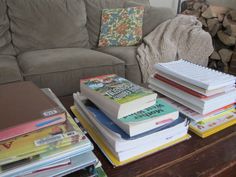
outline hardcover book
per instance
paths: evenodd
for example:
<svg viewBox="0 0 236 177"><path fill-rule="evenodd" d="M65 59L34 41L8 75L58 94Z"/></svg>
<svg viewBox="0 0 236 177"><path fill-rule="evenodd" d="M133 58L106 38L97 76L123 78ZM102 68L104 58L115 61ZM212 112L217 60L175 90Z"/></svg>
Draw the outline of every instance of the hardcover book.
<svg viewBox="0 0 236 177"><path fill-rule="evenodd" d="M88 98L94 103L101 109L106 111L111 119L121 118L154 105L156 101L157 94L151 91L133 83L123 78L113 74L109 75L105 75L92 78L86 79L81 80L81 93Z"/></svg>
<svg viewBox="0 0 236 177"><path fill-rule="evenodd" d="M66 119L66 115L64 110L59 107L51 100L35 85L32 82L27 81L23 82L18 82L6 84L0 86L0 108L1 106L0 113L1 117L0 132L0 141L2 141L31 132L37 130L56 124L64 122Z"/></svg>

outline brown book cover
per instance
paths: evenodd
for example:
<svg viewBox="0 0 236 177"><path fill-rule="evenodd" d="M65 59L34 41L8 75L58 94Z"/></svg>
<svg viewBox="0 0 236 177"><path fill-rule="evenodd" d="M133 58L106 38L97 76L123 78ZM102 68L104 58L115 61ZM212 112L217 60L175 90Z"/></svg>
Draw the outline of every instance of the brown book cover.
<svg viewBox="0 0 236 177"><path fill-rule="evenodd" d="M63 122L66 120L66 116L65 111L58 107L56 103L55 103L44 94L36 85L29 81L25 81L23 82L17 82L8 84L0 85L0 113L1 117L0 130L0 141L4 140L40 129L54 124Z"/></svg>

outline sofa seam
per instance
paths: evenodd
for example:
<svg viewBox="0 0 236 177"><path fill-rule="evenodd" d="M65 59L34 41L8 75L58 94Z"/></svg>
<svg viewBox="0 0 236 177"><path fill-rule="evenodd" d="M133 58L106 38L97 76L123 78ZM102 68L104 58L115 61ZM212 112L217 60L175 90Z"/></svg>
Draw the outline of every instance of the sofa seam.
<svg viewBox="0 0 236 177"><path fill-rule="evenodd" d="M67 70L61 71L57 71L44 73L38 74L40 73L34 74L27 74L23 73L24 78L26 76L33 76L42 75L51 74L55 73L62 72L74 71L80 69L85 69L96 68L100 68L110 66L113 68L115 67L113 66L124 66L125 67L124 63L120 64L108 65L105 65L97 67L93 66L95 67L89 67L79 68Z"/></svg>

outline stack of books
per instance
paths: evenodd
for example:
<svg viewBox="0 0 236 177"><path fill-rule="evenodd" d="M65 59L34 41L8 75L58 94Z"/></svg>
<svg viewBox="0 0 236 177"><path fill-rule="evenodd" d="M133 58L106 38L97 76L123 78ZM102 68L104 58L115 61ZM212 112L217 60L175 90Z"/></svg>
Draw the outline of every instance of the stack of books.
<svg viewBox="0 0 236 177"><path fill-rule="evenodd" d="M0 133L0 176L7 176L11 177L18 176L62 176L87 167L95 168L95 166L98 162L98 160L92 152L93 146L89 139L87 138L62 105L58 99L50 89L45 89L41 90L31 82L17 82L0 86L0 103L1 107L0 112L1 116Z"/></svg>
<svg viewBox="0 0 236 177"><path fill-rule="evenodd" d="M175 61L166 63L160 63L155 65L156 72L148 81L150 88L165 96L164 100L180 111L184 115L190 118L192 121L189 128L198 135L204 138L236 123L236 117L235 106L236 98L235 77L227 74L194 64L184 60Z"/></svg>
<svg viewBox="0 0 236 177"><path fill-rule="evenodd" d="M128 163L168 147L190 138L190 137L187 133L188 127L188 123L186 119L179 116L179 112L174 108L161 99L157 99L157 94L148 89L143 88L125 79L113 74L81 80L81 93L78 92L74 94L74 106L71 107L72 112L76 115L80 122L103 152L114 166L120 166Z"/></svg>

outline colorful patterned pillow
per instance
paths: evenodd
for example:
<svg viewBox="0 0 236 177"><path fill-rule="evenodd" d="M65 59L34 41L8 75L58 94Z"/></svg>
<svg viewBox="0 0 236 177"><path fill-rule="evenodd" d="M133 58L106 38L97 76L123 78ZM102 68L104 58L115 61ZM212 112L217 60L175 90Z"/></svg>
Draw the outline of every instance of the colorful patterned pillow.
<svg viewBox="0 0 236 177"><path fill-rule="evenodd" d="M102 14L101 30L100 35L98 47L118 46L130 46L138 44L141 41L142 37L142 28L143 20L144 8L143 6L139 6L137 7L122 8L112 9L103 9Z"/></svg>

